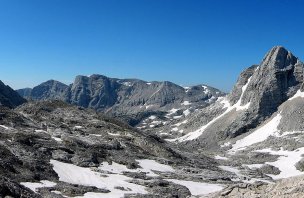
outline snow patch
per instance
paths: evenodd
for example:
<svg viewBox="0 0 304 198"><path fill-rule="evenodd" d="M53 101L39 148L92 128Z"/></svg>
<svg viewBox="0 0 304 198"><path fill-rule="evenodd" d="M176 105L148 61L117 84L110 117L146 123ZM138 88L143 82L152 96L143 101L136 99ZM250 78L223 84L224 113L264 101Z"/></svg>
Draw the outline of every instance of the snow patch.
<svg viewBox="0 0 304 198"><path fill-rule="evenodd" d="M186 106L191 105L192 104L188 101L184 101L184 102L180 104Z"/></svg>
<svg viewBox="0 0 304 198"><path fill-rule="evenodd" d="M47 131L43 130L35 130L35 132L40 133L49 133Z"/></svg>
<svg viewBox="0 0 304 198"><path fill-rule="evenodd" d="M141 171L144 172L148 173L147 176L153 176L151 177L159 176L153 172L153 170L161 172L172 172L176 171L170 166L168 165L161 164L153 160L144 159L142 160L136 160L142 168Z"/></svg>
<svg viewBox="0 0 304 198"><path fill-rule="evenodd" d="M178 119L182 118L182 115L178 116L174 116L173 119Z"/></svg>
<svg viewBox="0 0 304 198"><path fill-rule="evenodd" d="M59 180L68 183L81 185L88 186L94 186L101 189L107 189L112 192L104 194L100 193L94 193L99 195L97 197L122 197L126 194L134 193L145 194L148 192L145 190L145 187L127 182L130 180L132 180L132 178L117 174L106 174L106 177L102 176L103 174L94 171L89 168L80 167L75 165L61 162L54 160L49 161L53 166L54 171L58 174ZM131 189L128 191L122 191L118 189L115 189L115 187L123 187L126 189ZM83 197L89 197L90 193Z"/></svg>
<svg viewBox="0 0 304 198"><path fill-rule="evenodd" d="M267 180L260 179L254 178L250 178L242 174L241 174L240 170L234 167L228 166L220 166L218 167L225 171L231 172L233 173L238 177L238 179L234 179L231 180L234 181L241 181L247 183L251 183L251 184L255 182L260 181L267 183L273 183ZM248 179L244 180L239 179L240 178L246 178Z"/></svg>
<svg viewBox="0 0 304 198"><path fill-rule="evenodd" d="M230 160L226 157L223 157L219 155L214 156L214 159L221 160Z"/></svg>
<svg viewBox="0 0 304 198"><path fill-rule="evenodd" d="M155 105L145 105L145 108L148 109L154 106Z"/></svg>
<svg viewBox="0 0 304 198"><path fill-rule="evenodd" d="M162 124L162 121L155 121L151 122L151 124L159 125Z"/></svg>
<svg viewBox="0 0 304 198"><path fill-rule="evenodd" d="M114 133L108 132L109 135L114 136L120 136L120 134L116 133Z"/></svg>
<svg viewBox="0 0 304 198"><path fill-rule="evenodd" d="M131 82L123 82L123 85L128 86L128 87L132 86Z"/></svg>
<svg viewBox="0 0 304 198"><path fill-rule="evenodd" d="M99 134L89 134L89 135L97 137L101 137L103 135Z"/></svg>
<svg viewBox="0 0 304 198"><path fill-rule="evenodd" d="M209 94L210 92L210 91L207 86L203 86L205 85L201 86L204 88L204 92L205 94Z"/></svg>
<svg viewBox="0 0 304 198"><path fill-rule="evenodd" d="M191 132L181 137L174 139L165 139L168 141L172 142L176 141L181 142L188 141L196 139L200 136L202 135L206 128L207 128L225 115L229 112L234 109L236 109L236 111L249 109L250 103L250 102L245 105L241 105L241 100L242 102L243 95L247 88L249 83L250 83L251 77L250 77L247 82L242 88L242 93L240 98L238 102L232 106L230 104L225 97L224 99L223 99L219 102L224 104L224 106L223 108L227 107L226 111L220 115L216 117L208 123L197 130L193 132Z"/></svg>
<svg viewBox="0 0 304 198"><path fill-rule="evenodd" d="M288 99L289 101L294 99L300 97L304 98L304 92L301 92L301 90L298 90L294 96Z"/></svg>
<svg viewBox="0 0 304 198"><path fill-rule="evenodd" d="M59 138L52 136L52 140L53 139L58 142L62 142L63 140L60 138Z"/></svg>
<svg viewBox="0 0 304 198"><path fill-rule="evenodd" d="M99 169L101 169L101 170L117 174L122 174L124 172L137 172L136 169L129 169L124 165L119 164L114 162L112 162L112 164L107 163L109 162L104 162L100 165Z"/></svg>
<svg viewBox="0 0 304 198"><path fill-rule="evenodd" d="M241 166L245 166L251 169L258 169L264 166L264 164L245 164Z"/></svg>
<svg viewBox="0 0 304 198"><path fill-rule="evenodd" d="M279 175L273 175L269 174L268 176L269 176L276 180L291 177L302 175L304 174L304 173L299 170L297 170L295 166L297 162L298 162L303 158L302 155L304 155L304 147L291 151L283 150L282 147L280 151L275 151L273 150L268 148L260 150L255 151L255 152L268 153L272 155L280 155L280 156L277 161L273 162L267 162L265 163L276 167L281 171Z"/></svg>
<svg viewBox="0 0 304 198"><path fill-rule="evenodd" d="M5 128L3 129L8 130L10 128L4 125L0 125L0 127Z"/></svg>
<svg viewBox="0 0 304 198"><path fill-rule="evenodd" d="M20 184L30 189L35 192L38 192L38 188L49 187L53 187L57 185L56 183L46 180L43 180L38 183L28 182L21 182Z"/></svg>
<svg viewBox="0 0 304 198"><path fill-rule="evenodd" d="M269 136L274 135L279 132L277 128L279 124L282 117L280 113L278 113L275 117L263 126L259 128L255 131L249 135L242 139L237 141L236 142L229 151L231 153L235 153L236 151L243 150L247 147L256 143L262 142L266 140Z"/></svg>
<svg viewBox="0 0 304 198"><path fill-rule="evenodd" d="M250 102L245 105L242 106L241 104L243 97L244 94L247 88L252 77L250 77L247 82L242 88L242 93L239 99L236 104L232 105L236 108L237 111L242 110L248 109L250 105Z"/></svg>
<svg viewBox="0 0 304 198"><path fill-rule="evenodd" d="M170 110L167 114L167 116L169 116L176 113L179 109L176 109L174 108Z"/></svg>
<svg viewBox="0 0 304 198"><path fill-rule="evenodd" d="M188 109L184 111L183 110L183 114L186 116L188 116L190 114L190 110Z"/></svg>
<svg viewBox="0 0 304 198"><path fill-rule="evenodd" d="M230 146L231 144L231 142L227 142L222 145L220 145L221 148Z"/></svg>
<svg viewBox="0 0 304 198"><path fill-rule="evenodd" d="M173 183L181 185L187 187L193 196L202 195L204 195L212 193L219 191L221 191L224 187L223 185L206 183L197 182L181 180L171 179L164 179L167 181L173 182Z"/></svg>
<svg viewBox="0 0 304 198"><path fill-rule="evenodd" d="M185 120L176 124L173 125L179 127L180 125L185 124L189 121L187 120Z"/></svg>
<svg viewBox="0 0 304 198"><path fill-rule="evenodd" d="M151 116L147 119L153 120L156 119L156 116Z"/></svg>

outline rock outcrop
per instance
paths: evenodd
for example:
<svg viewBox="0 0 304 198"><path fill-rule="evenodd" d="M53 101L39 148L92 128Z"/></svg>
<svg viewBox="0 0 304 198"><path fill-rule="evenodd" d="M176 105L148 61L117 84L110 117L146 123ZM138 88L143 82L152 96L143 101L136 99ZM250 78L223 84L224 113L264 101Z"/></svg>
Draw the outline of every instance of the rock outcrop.
<svg viewBox="0 0 304 198"><path fill-rule="evenodd" d="M223 178L223 173L213 166L217 163L212 159L202 155L197 156L176 150L164 141L155 136L141 132L119 121L105 116L95 111L75 106L59 101L40 101L38 102L29 102L13 110L5 107L0 107L0 113L2 117L0 121L0 175L0 197L60 197L67 196L71 197L82 196L87 193L98 193L102 196L119 197L125 195L140 197L155 196L168 197L173 196L188 197L192 194L186 187L165 179L195 180L199 182L207 182L212 178ZM202 174L208 170L213 170L209 175L197 177L197 173Z"/></svg>

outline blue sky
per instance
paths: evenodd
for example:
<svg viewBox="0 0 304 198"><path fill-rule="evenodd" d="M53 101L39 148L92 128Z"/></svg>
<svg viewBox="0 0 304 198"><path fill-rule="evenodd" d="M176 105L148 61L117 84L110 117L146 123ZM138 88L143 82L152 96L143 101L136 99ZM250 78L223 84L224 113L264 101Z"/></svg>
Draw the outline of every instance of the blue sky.
<svg viewBox="0 0 304 198"><path fill-rule="evenodd" d="M93 0L0 0L0 79L14 88L31 87L49 79L54 79L67 83L71 83L76 75L89 75L95 73L121 78L140 78L148 81L155 80L168 80L181 85L190 85L203 83L211 85L226 91L231 89L241 71L249 66L260 62L266 52L275 45L283 45L304 61L304 1L298 0L253 0L249 1L231 0Z"/></svg>

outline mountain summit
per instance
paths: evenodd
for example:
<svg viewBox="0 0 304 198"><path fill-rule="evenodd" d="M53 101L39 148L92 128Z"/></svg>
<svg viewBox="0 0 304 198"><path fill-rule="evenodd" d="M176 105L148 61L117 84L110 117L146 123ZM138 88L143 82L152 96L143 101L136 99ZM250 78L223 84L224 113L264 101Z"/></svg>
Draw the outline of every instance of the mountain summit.
<svg viewBox="0 0 304 198"><path fill-rule="evenodd" d="M186 130L191 132L176 140L180 141L199 140L192 143L194 144L202 144L208 147L218 145L218 142L227 139L236 137L251 130L259 125L277 111L279 106L295 94L300 88L303 83L303 63L290 52L281 46L276 46L269 51L259 65L254 65L244 70L241 74L231 93L225 98L206 108L200 113L192 118L189 122Z"/></svg>

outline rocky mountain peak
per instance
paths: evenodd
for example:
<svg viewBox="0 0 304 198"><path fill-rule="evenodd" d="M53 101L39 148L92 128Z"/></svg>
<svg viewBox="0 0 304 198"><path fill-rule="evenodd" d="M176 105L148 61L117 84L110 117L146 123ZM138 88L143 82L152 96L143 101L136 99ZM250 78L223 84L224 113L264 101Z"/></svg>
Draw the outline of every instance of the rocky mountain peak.
<svg viewBox="0 0 304 198"><path fill-rule="evenodd" d="M292 53L281 46L275 46L267 53L262 63L262 65L273 67L276 69L287 69L289 66L294 65L297 63L297 59Z"/></svg>
<svg viewBox="0 0 304 198"><path fill-rule="evenodd" d="M254 65L246 69L241 73L235 86L232 92L227 96L226 100L220 101L209 109L203 111L199 114L198 118L194 117L191 123L194 128L193 132L189 133L178 140L193 140L200 136L200 146L206 146L210 148L219 141L224 139L236 137L251 130L271 116L278 110L279 106L293 96L300 88L303 82L303 74L304 64L290 52L282 47L278 46L271 49L259 65ZM198 128L195 127L197 122L205 124ZM214 114L212 119L203 115Z"/></svg>
<svg viewBox="0 0 304 198"><path fill-rule="evenodd" d="M304 65L292 53L288 51L284 48L280 46L276 46L269 51L265 57L262 62L256 69L252 75L249 82L247 87L244 91L243 99L242 103L245 104L250 102L253 104L252 107L261 112L262 110L262 114L268 114L274 112L281 103L285 101L295 93L300 87L303 82L303 71Z"/></svg>

